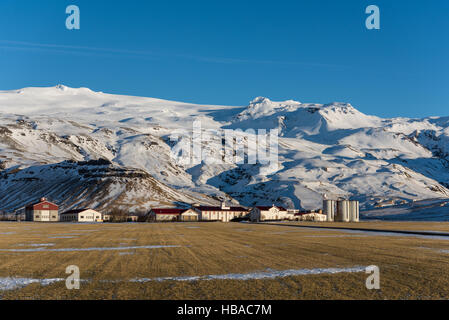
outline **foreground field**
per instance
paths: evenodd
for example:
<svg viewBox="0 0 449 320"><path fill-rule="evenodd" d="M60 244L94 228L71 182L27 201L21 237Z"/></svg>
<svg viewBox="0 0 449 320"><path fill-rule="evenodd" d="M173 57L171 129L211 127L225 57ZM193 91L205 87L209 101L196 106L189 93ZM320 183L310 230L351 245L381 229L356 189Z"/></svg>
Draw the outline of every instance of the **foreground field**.
<svg viewBox="0 0 449 320"><path fill-rule="evenodd" d="M0 299L449 299L449 237L435 237L377 234L339 230L312 229L294 226L279 226L238 223L92 224L70 224L8 223L0 223ZM343 225L380 229L412 228L408 230L449 230L449 223L431 223L395 224L378 222ZM80 268L82 282L80 290L68 290L65 285L66 269L71 264ZM367 275L363 269L371 264L380 267L381 290L368 290L365 285Z"/></svg>
<svg viewBox="0 0 449 320"><path fill-rule="evenodd" d="M376 229L385 231L394 230L425 232L447 232L449 235L449 222L439 222L405 221L390 221L370 220L354 223L332 222L322 222L318 223L312 222L283 222L283 224L288 224L302 226L311 226L313 227L318 226L323 227L342 228L365 229Z"/></svg>

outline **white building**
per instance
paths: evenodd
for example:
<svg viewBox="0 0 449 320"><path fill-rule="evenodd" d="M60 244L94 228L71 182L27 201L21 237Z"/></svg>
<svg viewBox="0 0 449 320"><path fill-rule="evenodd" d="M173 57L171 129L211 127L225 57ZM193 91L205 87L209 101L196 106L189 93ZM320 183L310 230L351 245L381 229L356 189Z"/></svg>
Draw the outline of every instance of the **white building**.
<svg viewBox="0 0 449 320"><path fill-rule="evenodd" d="M293 220L294 216L294 211L289 211L282 207L278 207L273 205L271 206L257 206L253 208L250 212L250 220L254 222L258 221L277 220Z"/></svg>
<svg viewBox="0 0 449 320"><path fill-rule="evenodd" d="M317 212L309 212L305 213L299 213L295 214L295 220L298 221L315 221L322 222L327 221L327 216L328 215Z"/></svg>
<svg viewBox="0 0 449 320"><path fill-rule="evenodd" d="M200 220L207 221L214 221L229 222L235 218L242 218L248 214L248 209L241 207L229 207L222 203L221 207L209 206L194 206L193 209L199 214Z"/></svg>
<svg viewBox="0 0 449 320"><path fill-rule="evenodd" d="M45 198L41 198L40 200L34 203L30 204L25 207L25 215L27 221L44 222L56 222L60 221L59 210L59 206L49 201Z"/></svg>
<svg viewBox="0 0 449 320"><path fill-rule="evenodd" d="M90 209L79 209L75 210L71 210L61 214L60 221L63 222L103 222L103 218L101 213L97 211Z"/></svg>
<svg viewBox="0 0 449 320"><path fill-rule="evenodd" d="M155 221L159 222L166 221L164 222L173 221L198 221L198 213L192 209L170 208L152 208L148 214L150 221Z"/></svg>

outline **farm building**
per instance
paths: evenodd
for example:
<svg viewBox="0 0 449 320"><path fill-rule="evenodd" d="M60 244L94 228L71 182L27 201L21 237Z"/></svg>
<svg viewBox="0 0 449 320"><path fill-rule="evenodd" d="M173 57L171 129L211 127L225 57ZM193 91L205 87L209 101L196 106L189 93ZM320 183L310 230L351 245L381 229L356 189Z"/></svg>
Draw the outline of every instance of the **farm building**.
<svg viewBox="0 0 449 320"><path fill-rule="evenodd" d="M124 212L116 212L114 213L106 213L102 215L102 218L103 222L135 222L144 221L145 217L137 214L131 214Z"/></svg>
<svg viewBox="0 0 449 320"><path fill-rule="evenodd" d="M90 209L75 209L77 210L72 210L62 213L60 219L63 222L68 222L72 221L77 222L102 222L103 220L102 215L100 212Z"/></svg>
<svg viewBox="0 0 449 320"><path fill-rule="evenodd" d="M21 219L21 215L13 213L8 213L0 212L0 221L20 221L25 219Z"/></svg>
<svg viewBox="0 0 449 320"><path fill-rule="evenodd" d="M34 203L30 204L25 207L25 215L26 221L45 222L59 222L59 206L49 201L45 198L41 198L40 200Z"/></svg>
<svg viewBox="0 0 449 320"><path fill-rule="evenodd" d="M221 206L196 206L192 208L199 214L199 219L205 221L215 221L228 222L236 218L241 218L245 216L249 213L248 209L241 207L229 207L222 203Z"/></svg>
<svg viewBox="0 0 449 320"><path fill-rule="evenodd" d="M127 222L138 222L139 220L139 215L128 215L127 218Z"/></svg>
<svg viewBox="0 0 449 320"><path fill-rule="evenodd" d="M325 214L318 212L299 212L294 215L294 220L299 221L321 221L319 222L327 221L327 217Z"/></svg>
<svg viewBox="0 0 449 320"><path fill-rule="evenodd" d="M192 209L172 208L152 208L148 214L149 220L152 221L160 221L158 222L167 221L198 221L198 213Z"/></svg>
<svg viewBox="0 0 449 320"><path fill-rule="evenodd" d="M271 206L257 206L252 209L250 213L250 221L257 221L278 220L282 220L286 219L291 220L293 219L294 211L289 211L282 207L278 207L273 205Z"/></svg>

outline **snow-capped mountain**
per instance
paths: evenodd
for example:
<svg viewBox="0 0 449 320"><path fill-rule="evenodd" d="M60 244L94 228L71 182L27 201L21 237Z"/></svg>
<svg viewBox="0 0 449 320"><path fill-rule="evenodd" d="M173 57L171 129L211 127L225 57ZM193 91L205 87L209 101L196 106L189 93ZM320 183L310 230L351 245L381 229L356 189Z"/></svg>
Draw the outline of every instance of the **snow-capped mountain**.
<svg viewBox="0 0 449 320"><path fill-rule="evenodd" d="M216 203L222 198L249 206L256 204L276 204L307 209L319 208L323 197L352 197L360 200L364 209L412 202L418 200L449 197L449 117L417 119L398 118L388 119L365 115L349 104L343 103L315 104L294 101L274 102L262 97L256 98L246 107L199 105L148 98L107 94L84 88L75 89L60 85L52 88L28 88L12 91L0 91L0 205L0 210L16 210L31 200L44 196L59 202L66 208L89 206L103 209L113 207L130 206L132 210L145 210L154 205L205 203ZM244 129L279 129L279 162L274 164L253 164L215 163L211 159L220 160L223 156L223 140L210 133L219 133L226 129ZM203 132L208 132L211 138L202 140L203 160L201 164L178 162L172 155L178 144L170 139L175 131L192 131L193 121L200 121Z"/></svg>

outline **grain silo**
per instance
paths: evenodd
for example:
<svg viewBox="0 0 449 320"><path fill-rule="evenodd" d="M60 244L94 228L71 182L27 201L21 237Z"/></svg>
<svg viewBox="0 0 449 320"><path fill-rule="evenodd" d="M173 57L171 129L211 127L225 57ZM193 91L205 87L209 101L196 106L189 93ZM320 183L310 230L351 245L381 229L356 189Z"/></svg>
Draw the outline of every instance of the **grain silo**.
<svg viewBox="0 0 449 320"><path fill-rule="evenodd" d="M336 201L334 200L323 200L323 213L326 215L327 219L326 221L334 221L335 214L336 208Z"/></svg>
<svg viewBox="0 0 449 320"><path fill-rule="evenodd" d="M349 222L350 220L350 201L346 200L341 200L337 201L337 214L335 217L335 221L344 222Z"/></svg>
<svg viewBox="0 0 449 320"><path fill-rule="evenodd" d="M354 222L359 222L359 201L349 201L349 206L350 210L349 215L349 221Z"/></svg>

